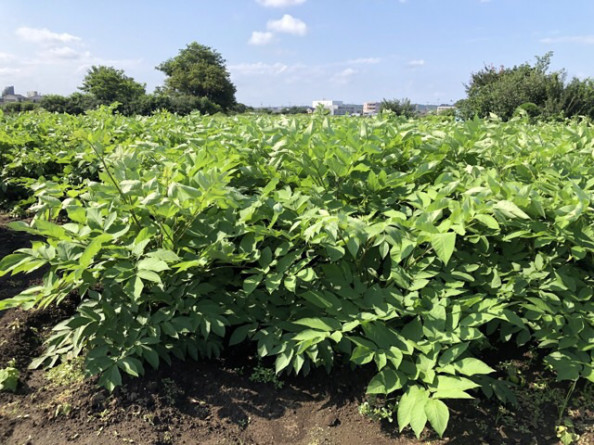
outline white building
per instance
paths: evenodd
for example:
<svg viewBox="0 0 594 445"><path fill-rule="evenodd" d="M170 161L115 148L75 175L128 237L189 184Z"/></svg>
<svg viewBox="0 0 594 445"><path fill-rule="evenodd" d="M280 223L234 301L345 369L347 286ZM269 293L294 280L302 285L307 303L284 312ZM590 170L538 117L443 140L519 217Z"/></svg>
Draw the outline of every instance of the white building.
<svg viewBox="0 0 594 445"><path fill-rule="evenodd" d="M380 110L381 104L380 102L365 102L363 105L363 114L366 115L374 115L378 114Z"/></svg>
<svg viewBox="0 0 594 445"><path fill-rule="evenodd" d="M442 113L448 110L451 110L456 108L455 106L442 104L437 107L436 112L438 114Z"/></svg>
<svg viewBox="0 0 594 445"><path fill-rule="evenodd" d="M312 102L312 106L315 110L319 106L323 106L327 111L328 109L330 115L344 115L351 114L349 115L359 114L363 114L363 106L355 104L345 104L341 101L329 100L317 100Z"/></svg>

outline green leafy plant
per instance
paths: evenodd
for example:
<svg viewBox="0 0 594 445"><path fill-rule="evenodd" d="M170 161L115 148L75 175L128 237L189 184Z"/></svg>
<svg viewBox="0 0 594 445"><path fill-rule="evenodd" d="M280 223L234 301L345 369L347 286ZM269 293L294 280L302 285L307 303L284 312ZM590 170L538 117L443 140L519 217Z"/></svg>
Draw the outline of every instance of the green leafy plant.
<svg viewBox="0 0 594 445"><path fill-rule="evenodd" d="M547 123L536 127L524 121L422 119L408 122L389 113L365 120L314 115L293 117L247 116L222 117L176 116L164 113L147 118L124 118L104 109L76 119L1 116L9 140L46 137L50 154L61 145L52 138L65 139L70 150L63 156L79 170L49 178L31 175L35 217L30 224L14 223L10 227L39 237L30 248L21 249L0 260L0 276L48 267L43 283L1 303L0 309L44 307L74 295L80 300L75 315L55 326L44 353L31 365L51 367L74 356L84 356L84 370L110 391L122 383L124 374L134 377L171 359L215 357L227 346L251 342L259 357L274 361L274 373L306 374L318 366L330 371L338 361L375 369L367 388L368 395L389 398L400 430L410 427L418 437L428 424L442 436L450 419L449 400L492 396L504 403L514 402L513 385L498 378L489 350L522 346L541 350L545 363L561 381L594 380L593 219L590 209L594 191L594 130L584 122ZM14 163L19 153L8 149Z"/></svg>
<svg viewBox="0 0 594 445"><path fill-rule="evenodd" d="M0 369L0 391L4 391L15 392L17 388L20 375L19 370L15 368L15 361L11 360L5 368Z"/></svg>
<svg viewBox="0 0 594 445"><path fill-rule="evenodd" d="M265 367L260 364L258 364L253 370L248 379L254 382L267 383L272 383L276 389L280 389L284 386L284 382L280 380L274 369Z"/></svg>

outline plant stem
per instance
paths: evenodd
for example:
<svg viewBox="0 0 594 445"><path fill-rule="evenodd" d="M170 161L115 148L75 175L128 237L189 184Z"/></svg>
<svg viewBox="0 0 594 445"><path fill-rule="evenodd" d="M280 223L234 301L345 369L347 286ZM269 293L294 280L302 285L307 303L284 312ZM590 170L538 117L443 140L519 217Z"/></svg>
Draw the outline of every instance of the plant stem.
<svg viewBox="0 0 594 445"><path fill-rule="evenodd" d="M578 379L577 379L573 381L573 382L570 386L567 393L563 403L559 411L559 417L558 415L557 425L561 425L562 419L564 414L566 410L570 399L576 387Z"/></svg>

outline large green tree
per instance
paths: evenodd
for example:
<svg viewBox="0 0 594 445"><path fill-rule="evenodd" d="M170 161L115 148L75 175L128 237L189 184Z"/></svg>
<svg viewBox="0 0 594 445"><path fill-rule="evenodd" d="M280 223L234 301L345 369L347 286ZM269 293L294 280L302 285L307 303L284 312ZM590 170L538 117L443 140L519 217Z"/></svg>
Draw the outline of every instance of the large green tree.
<svg viewBox="0 0 594 445"><path fill-rule="evenodd" d="M401 115L409 118L413 117L417 114L415 105L411 103L410 99L406 98L402 99L394 99L390 100L386 99L383 99L380 106L381 111L392 111L397 115Z"/></svg>
<svg viewBox="0 0 594 445"><path fill-rule="evenodd" d="M548 72L552 53L549 52L542 57L537 57L537 63L533 66L527 63L509 68L502 67L486 66L480 71L472 74L471 81L466 87L467 98L456 104L464 116L469 117L475 116L485 117L493 113L504 119L510 119L518 107L524 104L534 104L542 115L552 115L561 111L560 102L564 87L564 75L563 71L555 72Z"/></svg>
<svg viewBox="0 0 594 445"><path fill-rule="evenodd" d="M119 70L113 67L103 66L92 66L87 73L83 81L83 85L79 89L94 96L99 103L107 105L117 101L124 105L125 107L145 94L145 85L137 82L132 78L125 75L124 70Z"/></svg>
<svg viewBox="0 0 594 445"><path fill-rule="evenodd" d="M160 64L157 68L168 76L165 81L165 92L200 97L204 97L226 110L231 108L236 104L235 95L236 89L230 79L230 75L225 66L225 61L217 51L193 41L175 57Z"/></svg>

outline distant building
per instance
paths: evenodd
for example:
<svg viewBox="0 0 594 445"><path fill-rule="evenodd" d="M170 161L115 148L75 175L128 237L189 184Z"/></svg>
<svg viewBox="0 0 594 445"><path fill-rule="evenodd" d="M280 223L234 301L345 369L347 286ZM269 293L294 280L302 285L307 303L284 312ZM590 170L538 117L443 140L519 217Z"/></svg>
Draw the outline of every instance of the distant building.
<svg viewBox="0 0 594 445"><path fill-rule="evenodd" d="M452 110L457 108L456 107L451 105L442 104L442 105L437 106L436 113L439 114L448 110Z"/></svg>
<svg viewBox="0 0 594 445"><path fill-rule="evenodd" d="M3 89L2 94L0 98L0 103L10 103L25 102L27 101L36 103L40 101L42 97L37 91L29 91L26 96L15 94L14 86L8 86Z"/></svg>
<svg viewBox="0 0 594 445"><path fill-rule="evenodd" d="M10 103L21 102L25 101L25 97L19 94L8 94L2 96L2 102L5 103Z"/></svg>
<svg viewBox="0 0 594 445"><path fill-rule="evenodd" d="M11 95L15 95L15 93L14 86L8 86L4 88L2 93L2 97Z"/></svg>
<svg viewBox="0 0 594 445"><path fill-rule="evenodd" d="M430 113L436 112L437 108L437 106L436 105L432 105L426 104L427 105L420 104L416 104L415 107L416 110L419 114L424 115Z"/></svg>
<svg viewBox="0 0 594 445"><path fill-rule="evenodd" d="M318 106L322 106L329 111L329 115L348 115L346 114L354 115L363 113L363 105L351 104L345 104L341 101L329 100L317 100L312 102L312 108L316 109Z"/></svg>
<svg viewBox="0 0 594 445"><path fill-rule="evenodd" d="M363 105L363 114L366 115L375 115L379 113L381 107L381 103L379 102L365 102Z"/></svg>
<svg viewBox="0 0 594 445"><path fill-rule="evenodd" d="M26 100L31 101L36 103L40 101L42 98L42 96L36 91L28 91L26 94Z"/></svg>

